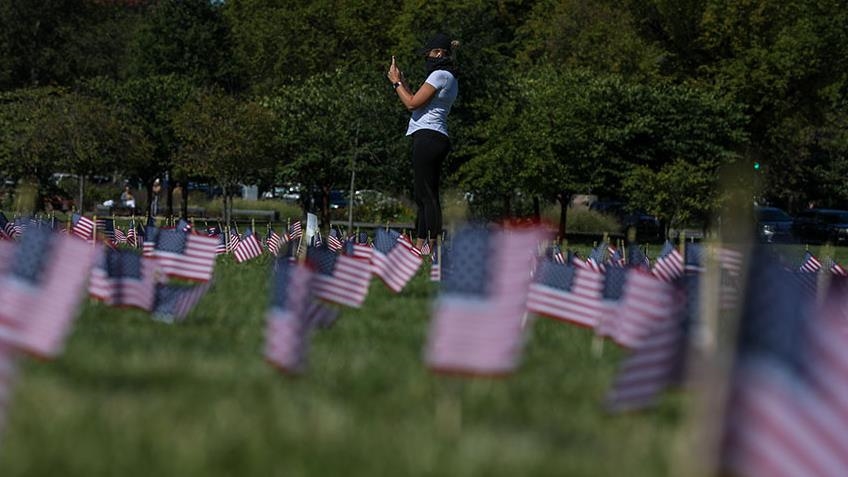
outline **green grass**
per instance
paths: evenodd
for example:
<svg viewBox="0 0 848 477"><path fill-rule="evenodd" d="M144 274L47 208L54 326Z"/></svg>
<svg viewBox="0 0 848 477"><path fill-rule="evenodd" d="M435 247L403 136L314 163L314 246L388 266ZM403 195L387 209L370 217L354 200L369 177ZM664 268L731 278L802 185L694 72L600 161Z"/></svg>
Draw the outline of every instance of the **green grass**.
<svg viewBox="0 0 848 477"><path fill-rule="evenodd" d="M520 372L506 379L466 381L431 375L421 363L434 286L421 273L401 295L394 295L376 280L362 310L345 309L335 327L314 334L307 373L298 379L282 376L262 360L269 259L241 265L226 257L218 264L216 285L184 323L172 325L155 322L142 312L112 309L88 302L62 355L52 363L25 360L0 449L0 473L4 476L71 476L378 475L504 475L656 476L669 474L669 450L681 421L680 398L667 399L657 411L609 417L600 405L622 353L608 344L601 359L591 356L591 332L547 320L536 320L529 335Z"/></svg>

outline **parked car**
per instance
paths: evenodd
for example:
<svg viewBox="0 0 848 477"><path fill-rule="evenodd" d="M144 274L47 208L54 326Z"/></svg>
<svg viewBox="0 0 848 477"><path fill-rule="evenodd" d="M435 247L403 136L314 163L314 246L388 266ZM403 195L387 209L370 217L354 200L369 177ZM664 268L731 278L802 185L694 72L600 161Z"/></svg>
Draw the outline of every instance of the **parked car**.
<svg viewBox="0 0 848 477"><path fill-rule="evenodd" d="M331 190L329 196L329 205L331 209L347 208L348 204L348 200L344 191L338 190Z"/></svg>
<svg viewBox="0 0 848 477"><path fill-rule="evenodd" d="M806 243L821 243L830 242L835 244L839 244L848 241L848 210L828 209L808 209L798 214L794 221L793 230L796 237Z"/></svg>
<svg viewBox="0 0 848 477"><path fill-rule="evenodd" d="M756 222L756 231L758 238L761 242L772 243L787 243L795 241L795 236L793 228L794 219L781 209L774 207L767 207L757 206L754 211Z"/></svg>

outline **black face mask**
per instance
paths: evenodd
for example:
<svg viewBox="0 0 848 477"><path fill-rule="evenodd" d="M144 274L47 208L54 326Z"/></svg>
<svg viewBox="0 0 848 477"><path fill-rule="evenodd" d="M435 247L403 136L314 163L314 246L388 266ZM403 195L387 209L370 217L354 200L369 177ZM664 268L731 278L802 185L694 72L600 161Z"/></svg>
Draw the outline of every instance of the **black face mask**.
<svg viewBox="0 0 848 477"><path fill-rule="evenodd" d="M437 70L445 70L453 72L453 60L449 57L425 57L425 68L427 75Z"/></svg>

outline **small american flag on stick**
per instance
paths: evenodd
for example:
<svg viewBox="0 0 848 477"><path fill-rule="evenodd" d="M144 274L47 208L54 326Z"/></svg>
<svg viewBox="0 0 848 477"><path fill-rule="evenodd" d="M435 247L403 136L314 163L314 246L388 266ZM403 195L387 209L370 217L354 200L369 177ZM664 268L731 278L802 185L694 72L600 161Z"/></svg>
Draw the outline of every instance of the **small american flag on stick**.
<svg viewBox="0 0 848 477"><path fill-rule="evenodd" d="M375 236L371 260L374 273L383 280L390 289L395 292L400 292L417 272L423 262L421 256L401 239L401 234L393 230L378 229Z"/></svg>

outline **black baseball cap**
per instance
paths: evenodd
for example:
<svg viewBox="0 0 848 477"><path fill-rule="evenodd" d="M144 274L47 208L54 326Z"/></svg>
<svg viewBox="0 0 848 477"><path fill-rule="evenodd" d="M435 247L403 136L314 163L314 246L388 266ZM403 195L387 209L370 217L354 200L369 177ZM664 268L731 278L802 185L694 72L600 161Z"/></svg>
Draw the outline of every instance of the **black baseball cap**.
<svg viewBox="0 0 848 477"><path fill-rule="evenodd" d="M451 50L451 40L449 36L443 33L438 33L431 38L425 43L424 47L418 50L418 54L421 55L425 54L431 50L436 49L441 49L449 51Z"/></svg>

